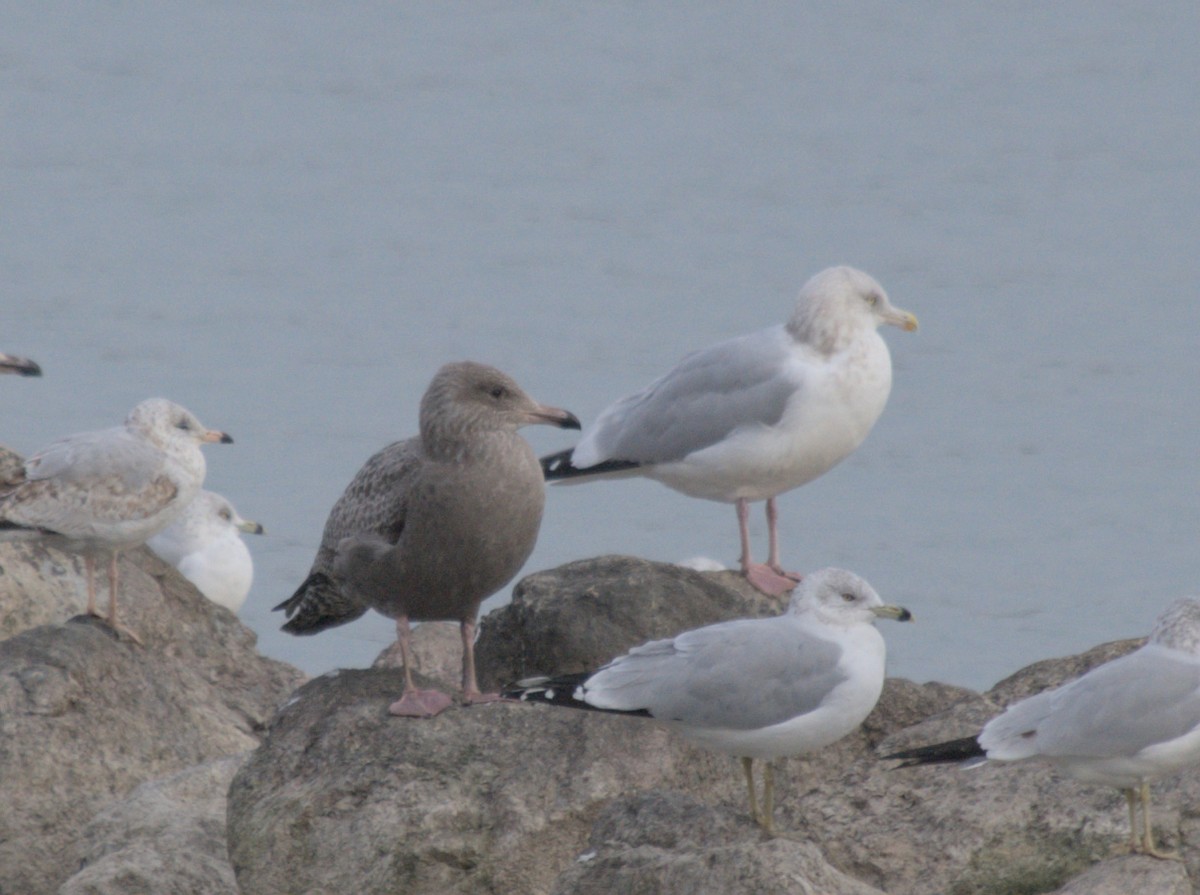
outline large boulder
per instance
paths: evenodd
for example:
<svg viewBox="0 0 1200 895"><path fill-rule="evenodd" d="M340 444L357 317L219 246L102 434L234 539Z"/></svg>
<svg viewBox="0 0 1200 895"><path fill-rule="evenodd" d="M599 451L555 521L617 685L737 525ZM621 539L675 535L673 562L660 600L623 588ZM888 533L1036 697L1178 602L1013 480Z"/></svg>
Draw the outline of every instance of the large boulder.
<svg viewBox="0 0 1200 895"><path fill-rule="evenodd" d="M510 703L454 708L429 721L394 718L386 713L402 682L398 670L333 672L306 684L277 716L265 741L235 777L229 794L229 850L243 895L305 891L354 891L358 893L549 892L558 876L586 846L597 813L622 794L654 790L682 792L725 808L728 820L748 842L758 830L746 811L744 784L736 761L689 747L647 720ZM794 788L783 782L780 796L789 798ZM938 702L927 699L925 713Z"/></svg>
<svg viewBox="0 0 1200 895"><path fill-rule="evenodd" d="M681 566L623 556L606 556L574 562L526 577L515 588L511 602L487 615L480 625L476 651L480 686L486 690L532 675L591 671L646 640L673 636L685 630L730 619L778 614L787 602L769 598L749 585L742 575L732 572L701 573Z"/></svg>
<svg viewBox="0 0 1200 895"><path fill-rule="evenodd" d="M129 796L106 807L83 829L79 842L83 867L59 889L58 895L239 895L226 847L227 790L233 775L248 755L244 753L202 764L138 786Z"/></svg>
<svg viewBox="0 0 1200 895"><path fill-rule="evenodd" d="M385 710L403 685L398 671L379 669L329 674L305 685L272 724L267 740L237 775L230 791L230 854L244 895L293 891L424 892L549 892L560 874L585 847L598 811L629 792L674 791L723 808L748 844L759 832L748 815L741 770L734 759L697 750L647 720L518 704L496 704L453 709L430 721L393 718ZM779 612L780 604L742 587L737 576L706 576L672 566L618 558L563 567L564 586L554 586L554 572L540 574L518 586L521 601L488 617L481 635L480 662L488 662L496 682L536 671L568 670L598 664L651 636L663 636L723 618ZM888 682L889 697L847 749L864 758L873 740L963 697L959 689ZM531 651L542 639L551 642L545 657L530 662ZM538 635L509 625L522 612ZM747 844L746 862L760 862L767 853ZM793 793L785 769L780 784L781 799ZM529 646L510 649L518 636Z"/></svg>
<svg viewBox="0 0 1200 895"><path fill-rule="evenodd" d="M882 895L881 890L856 880L832 867L814 844L787 836L767 837L725 807L708 805L677 793L654 791L617 799L602 812L591 832L588 849L557 878L551 895L604 895L621 892L721 895L744 892L759 895L786 895L797 892L812 892L824 895Z"/></svg>
<svg viewBox="0 0 1200 895"><path fill-rule="evenodd" d="M397 670L343 671L308 683L276 717L263 744L235 776L229 795L229 849L243 895L304 891L553 893L557 895L624 890L660 893L719 891L884 891L897 895L1108 892L1106 880L1126 880L1126 891L1170 891L1197 866L1200 817L1185 806L1200 803L1196 774L1154 786L1156 827L1162 844L1183 850L1184 866L1137 858L1112 858L1128 838L1126 803L1115 790L1083 785L1037 765L900 768L880 757L899 748L973 733L1006 703L1062 681L1133 646L1123 643L1032 666L983 695L944 685L888 680L878 706L859 730L823 750L777 763L777 841L765 841L748 815L743 778L735 759L694 749L649 720L515 703L457 707L430 721L393 718L386 711L402 684ZM780 605L744 589L736 575L708 575L622 558L607 558L540 573L517 586L518 600L484 620L478 649L494 684L530 674L589 669L641 641L730 616L778 612Z"/></svg>
<svg viewBox="0 0 1200 895"><path fill-rule="evenodd" d="M174 570L145 551L134 551L120 560L122 621L140 636L141 645L116 634L101 621L82 616L33 627L0 642L0 865L0 892L30 895L55 892L87 856L80 830L100 811L142 783L195 765L255 748L268 719L303 676L296 669L257 655L254 635L228 611L208 601ZM20 589L4 591L5 604L55 605L56 594L82 588L73 559L34 544L0 544L0 566L9 585L16 577L13 570L31 568L46 560L62 564L63 575L24 577Z"/></svg>

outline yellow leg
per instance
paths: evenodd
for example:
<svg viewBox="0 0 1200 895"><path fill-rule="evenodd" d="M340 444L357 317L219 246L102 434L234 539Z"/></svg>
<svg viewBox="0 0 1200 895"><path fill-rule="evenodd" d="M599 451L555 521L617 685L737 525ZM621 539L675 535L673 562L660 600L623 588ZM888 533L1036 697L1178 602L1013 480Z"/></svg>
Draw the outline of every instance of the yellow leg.
<svg viewBox="0 0 1200 895"><path fill-rule="evenodd" d="M1179 860L1178 852L1167 852L1158 850L1154 845L1149 805L1149 783L1143 782L1140 787L1140 798L1142 805L1143 832L1141 849L1145 855L1157 858Z"/></svg>
<svg viewBox="0 0 1200 895"><path fill-rule="evenodd" d="M1121 789L1126 799L1129 813L1130 831L1130 853L1137 853L1139 849L1139 842L1137 818L1136 812L1137 796L1133 789Z"/></svg>
<svg viewBox="0 0 1200 895"><path fill-rule="evenodd" d="M770 835L774 836L773 821L774 797L774 786L773 763L767 759L764 770L763 815L760 822L765 831Z"/></svg>
<svg viewBox="0 0 1200 895"><path fill-rule="evenodd" d="M761 823L758 809L756 792L753 775L753 759L749 757L742 757L741 761L747 785L748 791L750 810L751 815L755 822Z"/></svg>

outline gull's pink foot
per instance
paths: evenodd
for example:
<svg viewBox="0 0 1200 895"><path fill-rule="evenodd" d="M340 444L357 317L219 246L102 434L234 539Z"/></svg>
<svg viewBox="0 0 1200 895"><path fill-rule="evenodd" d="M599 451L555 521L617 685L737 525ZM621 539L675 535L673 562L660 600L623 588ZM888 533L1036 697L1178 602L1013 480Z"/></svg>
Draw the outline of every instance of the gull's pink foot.
<svg viewBox="0 0 1200 895"><path fill-rule="evenodd" d="M776 573L797 583L803 580L803 576L801 573L787 570L778 565L769 565L769 568Z"/></svg>
<svg viewBox="0 0 1200 895"><path fill-rule="evenodd" d="M123 624L107 620L106 623L109 624L118 635L127 637L139 646L144 647L144 643L138 635L134 631Z"/></svg>
<svg viewBox="0 0 1200 895"><path fill-rule="evenodd" d="M780 574L766 565L760 564L750 564L743 570L748 581L757 589L771 596L779 597L793 590L798 582L798 578L794 578L789 575Z"/></svg>
<svg viewBox="0 0 1200 895"><path fill-rule="evenodd" d="M436 690L422 690L412 689L404 692L399 700L390 705L388 710L390 714L402 717L431 718L448 708L452 703L452 699L446 694Z"/></svg>

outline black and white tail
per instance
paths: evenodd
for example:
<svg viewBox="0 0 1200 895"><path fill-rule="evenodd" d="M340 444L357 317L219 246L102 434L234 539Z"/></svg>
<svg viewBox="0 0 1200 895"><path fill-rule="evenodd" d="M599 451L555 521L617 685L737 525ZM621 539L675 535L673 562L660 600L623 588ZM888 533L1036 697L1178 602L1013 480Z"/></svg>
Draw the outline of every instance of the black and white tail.
<svg viewBox="0 0 1200 895"><path fill-rule="evenodd" d="M590 677L590 673L578 673L551 677L536 677L521 680L504 688L501 695L506 698L529 702L539 702L558 706L599 712L650 717L650 713L646 709L623 710L600 708L576 697L578 687Z"/></svg>

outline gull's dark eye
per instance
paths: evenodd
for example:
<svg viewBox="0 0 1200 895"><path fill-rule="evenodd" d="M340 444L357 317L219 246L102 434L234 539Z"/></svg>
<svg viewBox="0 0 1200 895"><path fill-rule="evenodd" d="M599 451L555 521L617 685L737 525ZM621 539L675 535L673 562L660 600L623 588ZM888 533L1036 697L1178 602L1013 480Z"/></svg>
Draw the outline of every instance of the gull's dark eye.
<svg viewBox="0 0 1200 895"><path fill-rule="evenodd" d="M503 385L496 385L491 388L490 393L491 396L496 399L500 399L506 396L507 391Z"/></svg>
<svg viewBox="0 0 1200 895"><path fill-rule="evenodd" d="M845 603L853 603L856 599L856 595L852 593L848 592L844 592L840 595Z"/></svg>
<svg viewBox="0 0 1200 895"><path fill-rule="evenodd" d="M220 518L226 521L231 521L232 516L230 510L222 508L218 514Z"/></svg>
<svg viewBox="0 0 1200 895"><path fill-rule="evenodd" d="M186 418L181 418L176 422L176 427L182 430L187 431L191 429L190 421Z"/></svg>

